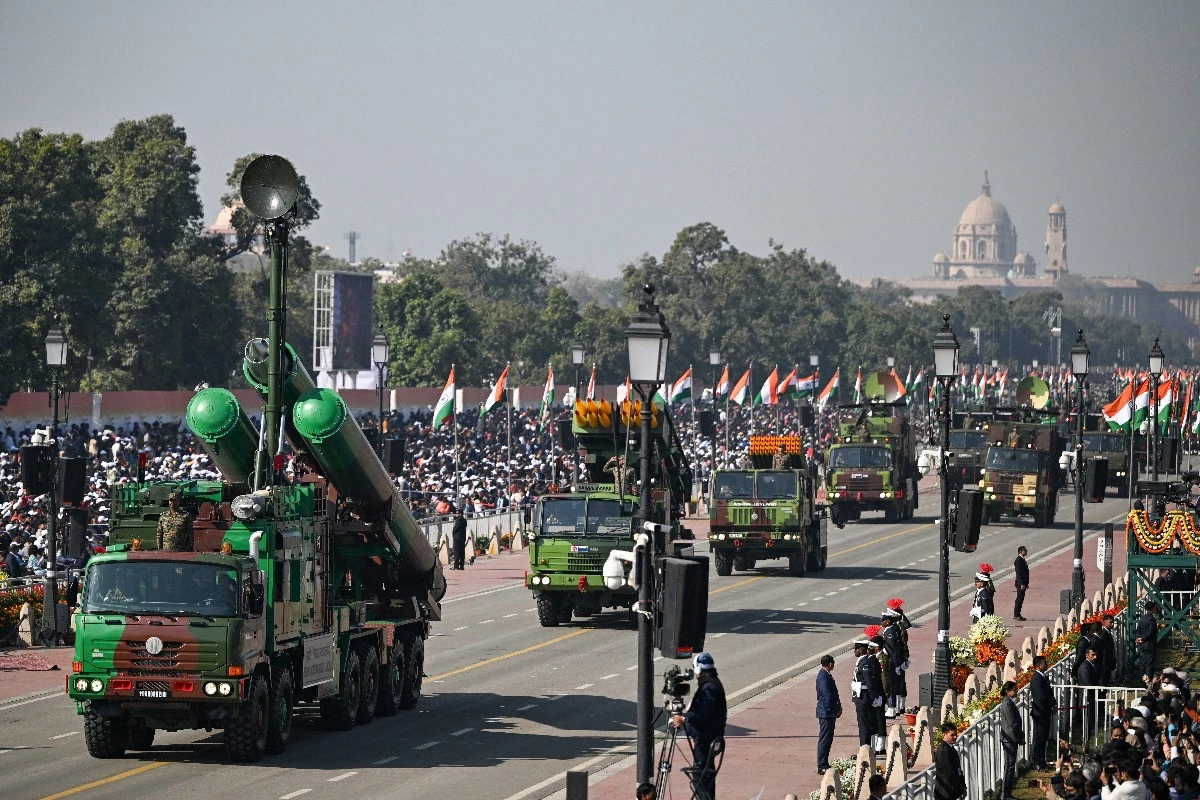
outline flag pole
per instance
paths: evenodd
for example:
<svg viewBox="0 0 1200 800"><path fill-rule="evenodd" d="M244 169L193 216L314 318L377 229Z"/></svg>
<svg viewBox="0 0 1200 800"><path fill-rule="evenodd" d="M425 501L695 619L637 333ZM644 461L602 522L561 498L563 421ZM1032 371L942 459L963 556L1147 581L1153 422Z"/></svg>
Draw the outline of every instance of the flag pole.
<svg viewBox="0 0 1200 800"><path fill-rule="evenodd" d="M727 458L729 449L729 430L731 421L729 405L732 392L731 390L726 393L725 408L724 432L725 446L724 450ZM716 468L716 455L714 452L714 472ZM725 369L727 370L729 365L726 362Z"/></svg>
<svg viewBox="0 0 1200 800"><path fill-rule="evenodd" d="M458 431L457 420L457 386L455 386L450 399L454 450L455 476L455 488L456 510L462 508L462 494L460 480ZM451 373L453 374L456 366L452 363Z"/></svg>
<svg viewBox="0 0 1200 800"><path fill-rule="evenodd" d="M511 497L512 479L512 470L513 456L511 444L512 414L513 397L512 390L508 385L506 380L505 390L506 394L506 441L507 449L506 472ZM506 363L506 371L508 366Z"/></svg>
<svg viewBox="0 0 1200 800"><path fill-rule="evenodd" d="M1128 383L1130 392L1129 405L1129 466L1128 473L1129 481L1127 494L1130 512L1133 506L1133 491L1135 472L1140 478L1140 470L1136 468L1136 452L1135 447L1134 424L1135 395L1137 390L1136 383L1136 375L1132 375Z"/></svg>

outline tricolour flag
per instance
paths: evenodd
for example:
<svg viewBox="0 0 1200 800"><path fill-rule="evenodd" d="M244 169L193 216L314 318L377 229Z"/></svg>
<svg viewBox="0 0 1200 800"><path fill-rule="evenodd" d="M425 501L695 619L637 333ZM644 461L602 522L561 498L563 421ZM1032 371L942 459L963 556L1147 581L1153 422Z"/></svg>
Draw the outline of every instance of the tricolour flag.
<svg viewBox="0 0 1200 800"><path fill-rule="evenodd" d="M555 398L555 385L552 365L548 369L548 374L544 388L539 416L541 426L543 427L550 421L552 408Z"/></svg>
<svg viewBox="0 0 1200 800"><path fill-rule="evenodd" d="M433 428L437 428L454 415L456 387L454 365L452 365L448 379L434 409Z"/></svg>
<svg viewBox="0 0 1200 800"><path fill-rule="evenodd" d="M726 364L721 376L716 385L715 390L714 399L718 399L729 396L730 391L730 383L729 366Z"/></svg>
<svg viewBox="0 0 1200 800"><path fill-rule="evenodd" d="M794 399L798 397L798 391L797 386L798 382L797 369L794 368L780 381L777 387L777 394L780 399L789 398Z"/></svg>
<svg viewBox="0 0 1200 800"><path fill-rule="evenodd" d="M617 386L617 403L620 404L627 401L633 402L632 401L631 393L632 395L631 382L628 375L625 383Z"/></svg>
<svg viewBox="0 0 1200 800"><path fill-rule="evenodd" d="M685 401L691 398L693 390L692 369L690 366L673 386L670 393L670 402L673 404Z"/></svg>
<svg viewBox="0 0 1200 800"><path fill-rule="evenodd" d="M480 417L484 416L491 410L504 402L509 367L506 363L506 366L499 377L488 397L481 408Z"/></svg>
<svg viewBox="0 0 1200 800"><path fill-rule="evenodd" d="M898 398L901 398L907 395L907 388L904 382L901 381L894 367L890 369L891 375L894 379L899 391Z"/></svg>
<svg viewBox="0 0 1200 800"><path fill-rule="evenodd" d="M596 379L595 374L595 363L593 363L587 389L586 400L595 400Z"/></svg>
<svg viewBox="0 0 1200 800"><path fill-rule="evenodd" d="M835 372L827 385L821 392L818 398L818 408L823 411L831 400L838 394L840 385L840 366Z"/></svg>
<svg viewBox="0 0 1200 800"><path fill-rule="evenodd" d="M761 405L774 405L778 403L778 367L776 366L768 376L762 385L757 397L758 401Z"/></svg>
<svg viewBox="0 0 1200 800"><path fill-rule="evenodd" d="M815 372L806 377L797 377L794 385L796 398L811 397L816 392L818 379L817 373Z"/></svg>
<svg viewBox="0 0 1200 800"><path fill-rule="evenodd" d="M1140 402L1141 419L1145 419L1149 396L1149 387L1148 380L1138 384L1135 391L1135 383L1131 381L1117 397L1103 408L1103 415L1110 429L1128 431L1131 426L1131 422L1138 414Z"/></svg>
<svg viewBox="0 0 1200 800"><path fill-rule="evenodd" d="M861 367L859 367L856 376L854 387L854 402L859 404L862 400L862 382Z"/></svg>
<svg viewBox="0 0 1200 800"><path fill-rule="evenodd" d="M739 405L743 405L746 401L749 394L749 384L751 371L748 369L733 388L731 391L731 401Z"/></svg>

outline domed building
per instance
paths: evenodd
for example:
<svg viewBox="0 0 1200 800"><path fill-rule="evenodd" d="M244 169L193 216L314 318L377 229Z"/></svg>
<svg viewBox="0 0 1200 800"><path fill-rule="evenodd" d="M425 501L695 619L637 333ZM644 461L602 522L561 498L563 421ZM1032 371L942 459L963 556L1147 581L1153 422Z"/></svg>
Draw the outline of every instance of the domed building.
<svg viewBox="0 0 1200 800"><path fill-rule="evenodd" d="M980 194L966 206L955 229L952 246L949 253L938 253L933 260L933 276L943 280L973 280L983 278L1031 278L1036 276L1036 264L1028 254L1017 251L1017 232L1004 205L992 197L990 182L986 170Z"/></svg>

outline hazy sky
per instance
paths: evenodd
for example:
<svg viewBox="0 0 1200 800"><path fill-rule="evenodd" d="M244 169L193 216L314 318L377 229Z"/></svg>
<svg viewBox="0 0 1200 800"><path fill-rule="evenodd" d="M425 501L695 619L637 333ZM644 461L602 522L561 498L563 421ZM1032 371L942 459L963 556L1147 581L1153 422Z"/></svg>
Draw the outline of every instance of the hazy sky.
<svg viewBox="0 0 1200 800"><path fill-rule="evenodd" d="M215 217L227 172L236 157L252 151L284 154L305 174L323 209L309 236L345 257L347 230L360 232L359 257L435 256L448 241L484 230L536 241L567 271L580 269L605 278L645 251L661 256L680 228L703 220L717 224L743 250L764 254L771 238L829 260L848 278L927 276L933 253L949 248L955 223L989 169L994 196L1006 205L1019 233L1018 246L1042 262L1047 207L1058 197L1068 210L1069 266L1077 273L1135 275L1157 281L1185 281L1200 261L1200 2L1173 3L799 3L418 3L9 2L2 3L0 137L32 127L104 137L118 120L170 112L197 149L207 222Z"/></svg>

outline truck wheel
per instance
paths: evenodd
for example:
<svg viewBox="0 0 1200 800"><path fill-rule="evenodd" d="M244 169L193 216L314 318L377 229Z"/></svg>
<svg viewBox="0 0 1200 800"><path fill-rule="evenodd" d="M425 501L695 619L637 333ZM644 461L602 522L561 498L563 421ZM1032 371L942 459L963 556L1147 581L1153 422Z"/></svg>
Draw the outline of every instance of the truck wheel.
<svg viewBox="0 0 1200 800"><path fill-rule="evenodd" d="M286 751L292 729L294 705L294 694L292 676L287 664L283 663L274 668L269 700L269 716L267 728L267 739L265 753L276 754Z"/></svg>
<svg viewBox="0 0 1200 800"><path fill-rule="evenodd" d="M96 758L109 759L123 756L129 744L128 725L127 719L100 716L89 711L84 718L84 731L86 744L89 754Z"/></svg>
<svg viewBox="0 0 1200 800"><path fill-rule="evenodd" d="M564 624L570 622L572 618L573 608L573 599L571 595L564 593L558 598L557 609L557 618L559 622Z"/></svg>
<svg viewBox="0 0 1200 800"><path fill-rule="evenodd" d="M819 563L818 570L823 570L827 567L828 553L827 547L821 547L819 555Z"/></svg>
<svg viewBox="0 0 1200 800"><path fill-rule="evenodd" d="M1048 519L1046 509L1036 509L1033 516L1034 518L1034 527L1043 528L1047 527Z"/></svg>
<svg viewBox="0 0 1200 800"><path fill-rule="evenodd" d="M129 749L138 750L148 750L152 748L155 734L155 729L142 720L131 719L127 724Z"/></svg>
<svg viewBox="0 0 1200 800"><path fill-rule="evenodd" d="M359 705L356 720L358 724L366 724L373 720L379 691L380 666L377 652L375 648L370 646L365 646L359 649L359 655L362 666L362 681Z"/></svg>
<svg viewBox="0 0 1200 800"><path fill-rule="evenodd" d="M345 668L339 682L339 694L323 699L320 704L320 714L322 722L328 729L344 731L353 727L357 716L361 692L361 667L356 649L352 648L347 655Z"/></svg>
<svg viewBox="0 0 1200 800"><path fill-rule="evenodd" d="M405 664L402 644L397 637L389 651L388 663L380 667L378 697L375 710L376 716L394 716L400 708L400 698L404 684L405 672Z"/></svg>
<svg viewBox="0 0 1200 800"><path fill-rule="evenodd" d="M239 712L239 717L226 727L225 732L226 749L234 760L246 763L258 762L266 750L269 719L269 695L265 680L260 675L252 678L247 698Z"/></svg>
<svg viewBox="0 0 1200 800"><path fill-rule="evenodd" d="M544 592L537 596L537 606L539 621L543 627L554 627L559 624L559 620L556 600L553 596Z"/></svg>
<svg viewBox="0 0 1200 800"><path fill-rule="evenodd" d="M400 708L404 710L412 710L417 704L421 695L423 680L424 639L415 632L406 632L402 640L406 673L406 677L400 697Z"/></svg>
<svg viewBox="0 0 1200 800"><path fill-rule="evenodd" d="M733 568L739 571L744 571L750 569L749 560L745 556L739 555L733 556Z"/></svg>
<svg viewBox="0 0 1200 800"><path fill-rule="evenodd" d="M890 506L885 509L884 520L886 524L892 524L898 521L899 517L898 510L895 506Z"/></svg>
<svg viewBox="0 0 1200 800"><path fill-rule="evenodd" d="M810 544L807 548L807 562L806 567L807 571L817 571L821 569L820 558L820 548L814 544Z"/></svg>
<svg viewBox="0 0 1200 800"><path fill-rule="evenodd" d="M717 550L714 554L714 563L717 576L728 576L732 574L733 564L733 556L726 550Z"/></svg>
<svg viewBox="0 0 1200 800"><path fill-rule="evenodd" d="M807 555L800 553L795 553L788 556L789 574L794 577L804 577L807 570Z"/></svg>

